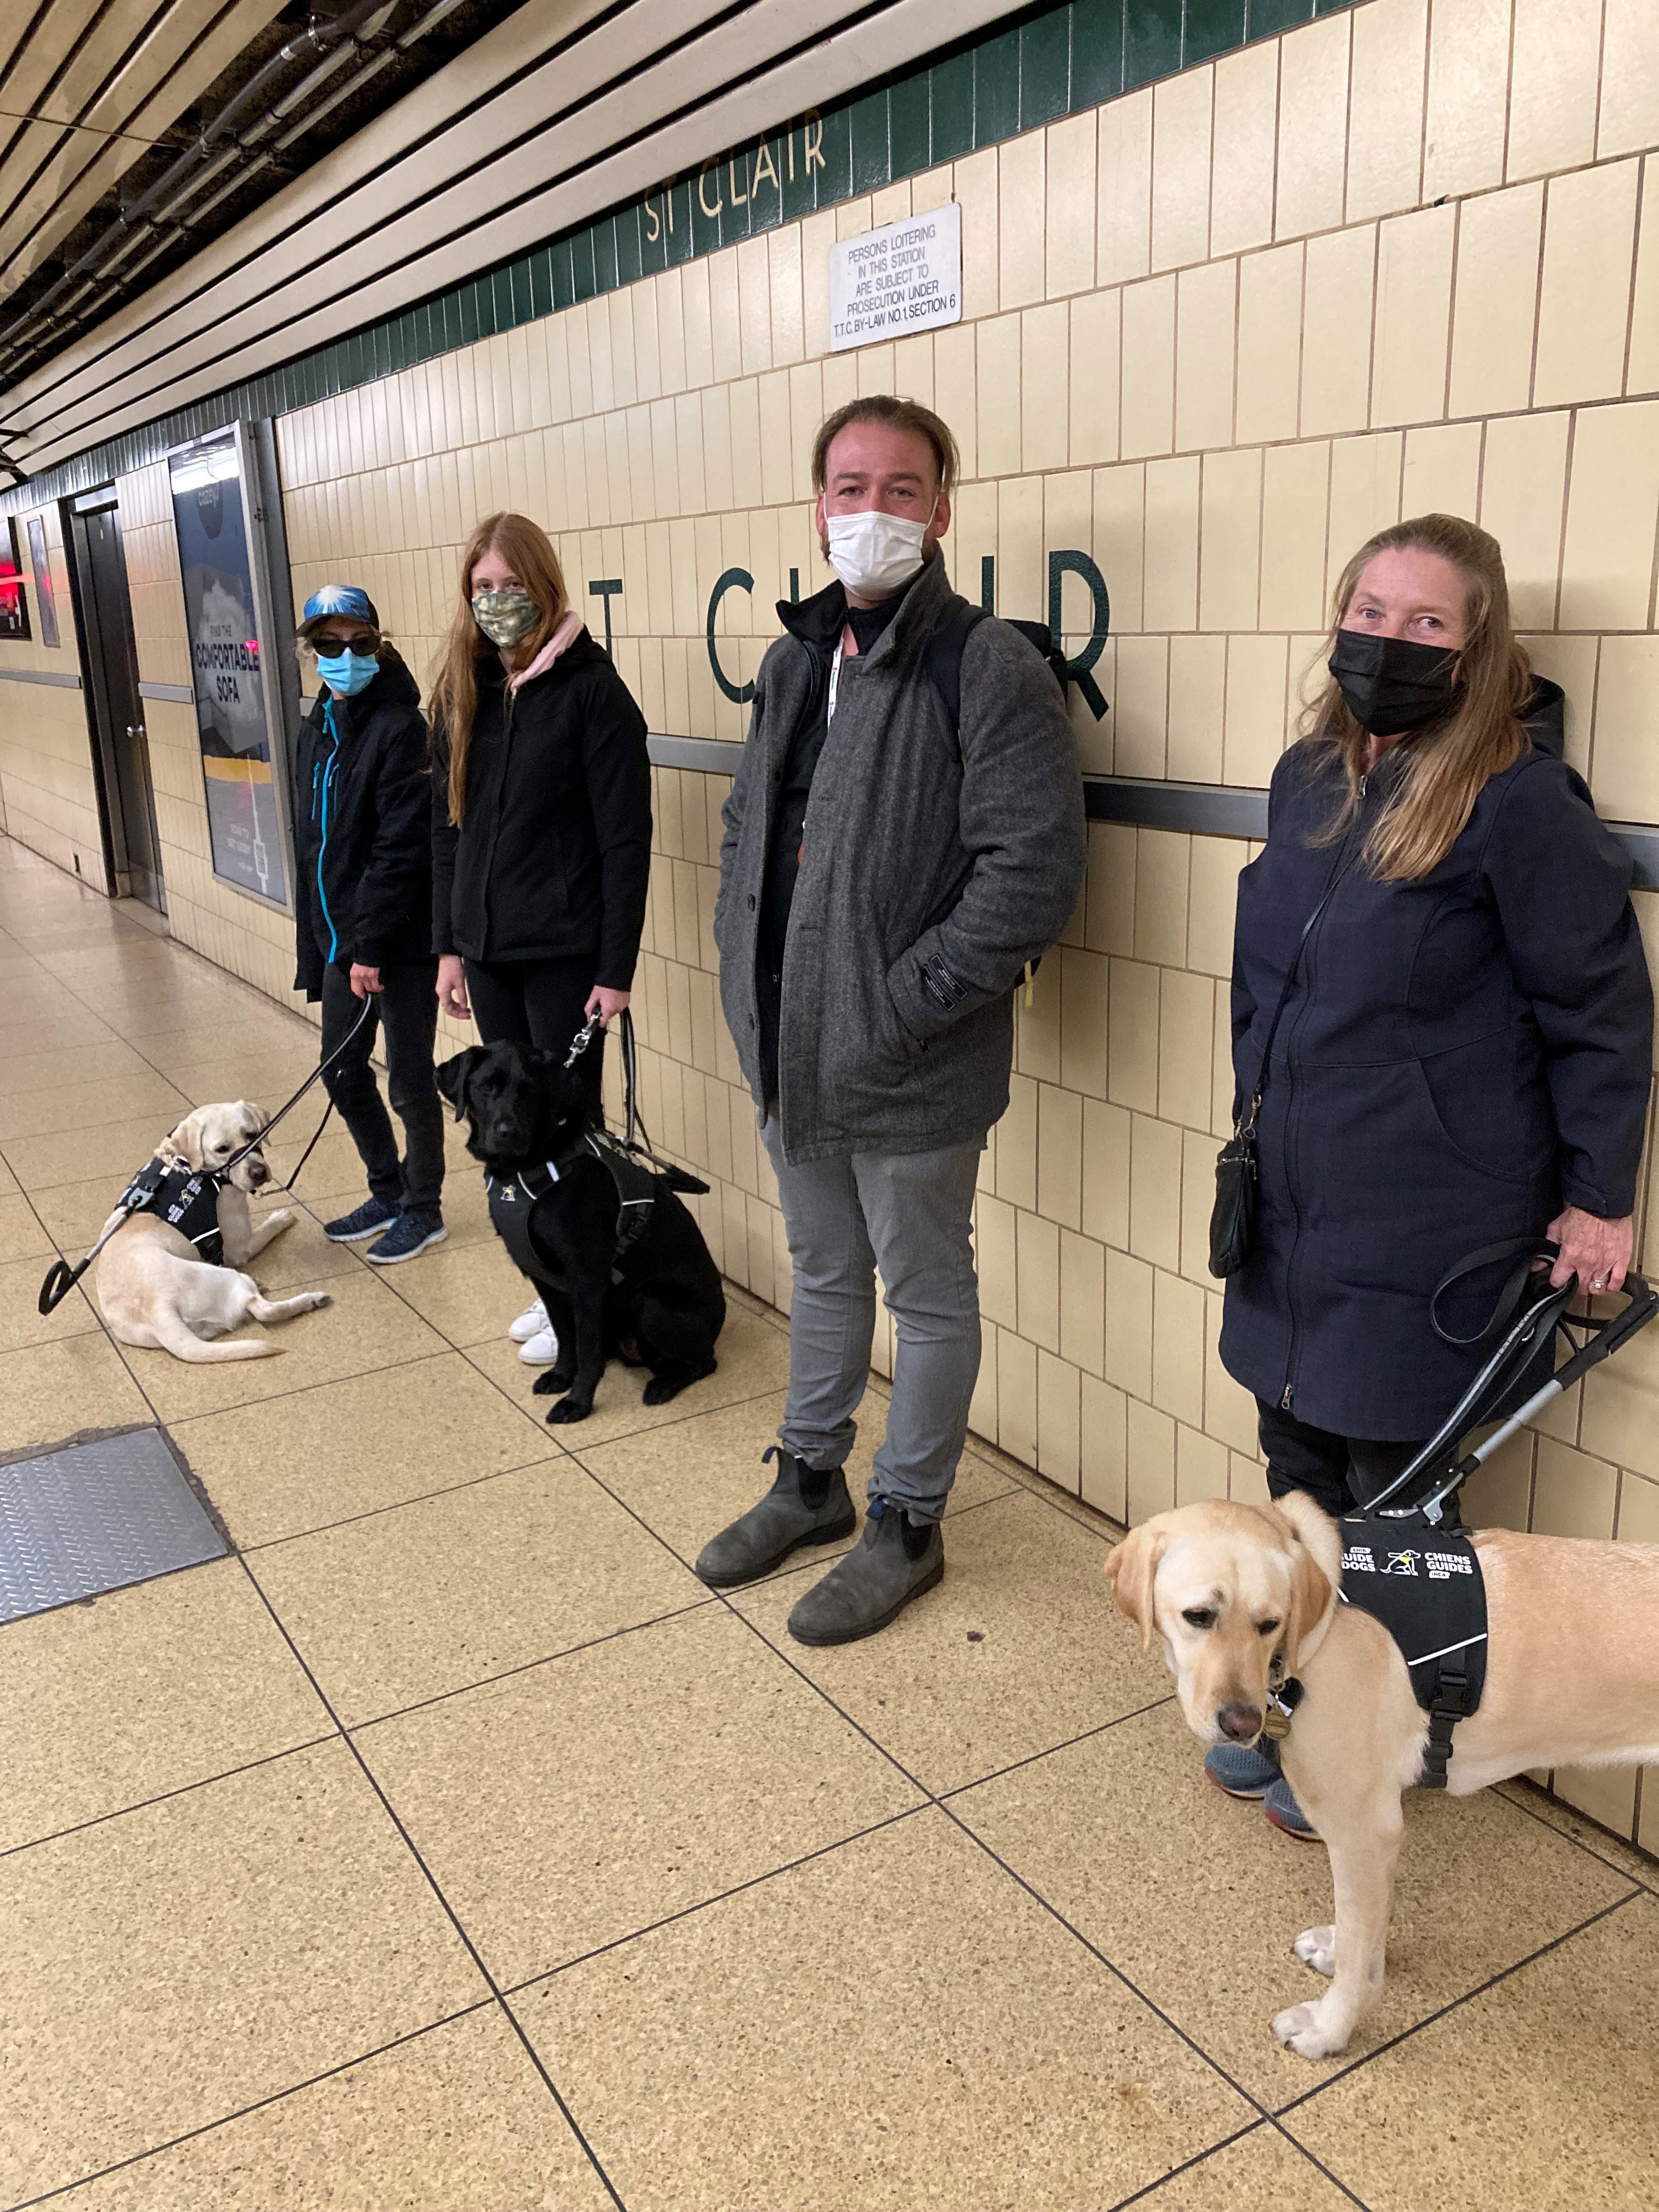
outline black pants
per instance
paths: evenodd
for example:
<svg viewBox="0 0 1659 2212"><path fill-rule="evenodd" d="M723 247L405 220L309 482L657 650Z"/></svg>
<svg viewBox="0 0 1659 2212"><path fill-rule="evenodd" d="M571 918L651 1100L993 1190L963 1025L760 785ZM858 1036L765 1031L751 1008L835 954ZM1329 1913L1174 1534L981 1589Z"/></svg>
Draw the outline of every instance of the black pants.
<svg viewBox="0 0 1659 2212"><path fill-rule="evenodd" d="M370 998L374 1011L348 1047L341 1046L363 1007L350 988L349 965L334 962L325 969L322 995L324 1084L363 1159L372 1195L404 1210L438 1210L444 1171L443 1118L433 1069L437 1012L435 959L388 965L380 969L384 989ZM407 1156L400 1162L395 1133L369 1062L378 1030L383 1024L391 1104L404 1125Z"/></svg>
<svg viewBox="0 0 1659 2212"><path fill-rule="evenodd" d="M1368 1505L1420 1450L1422 1442L1375 1441L1348 1437L1306 1424L1279 1407L1258 1398L1260 1440L1267 1463L1269 1493L1276 1498L1292 1490L1304 1491L1331 1516L1338 1517ZM1404 1505L1412 1501L1403 1494L1390 1503Z"/></svg>
<svg viewBox="0 0 1659 2212"><path fill-rule="evenodd" d="M465 963L467 990L482 1043L507 1041L532 1044L563 1057L586 1022L585 1005L594 987L592 958L483 963L468 959ZM575 1071L587 1090L596 1114L601 1108L605 1033L599 1030L575 1065Z"/></svg>

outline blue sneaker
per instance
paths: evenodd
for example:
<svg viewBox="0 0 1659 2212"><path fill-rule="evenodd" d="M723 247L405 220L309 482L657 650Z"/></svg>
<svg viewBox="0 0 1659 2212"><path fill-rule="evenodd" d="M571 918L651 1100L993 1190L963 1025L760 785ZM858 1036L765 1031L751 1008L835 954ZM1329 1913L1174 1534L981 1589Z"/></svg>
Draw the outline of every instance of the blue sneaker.
<svg viewBox="0 0 1659 2212"><path fill-rule="evenodd" d="M1207 1778L1229 1795L1250 1801L1263 1798L1281 1778L1278 1759L1256 1746L1228 1742L1213 1746L1206 1754L1204 1765Z"/></svg>
<svg viewBox="0 0 1659 2212"><path fill-rule="evenodd" d="M332 1242L356 1242L377 1235L398 1218L399 1207L387 1201L371 1196L350 1212L325 1224L324 1229L325 1237Z"/></svg>
<svg viewBox="0 0 1659 2212"><path fill-rule="evenodd" d="M1281 1777L1265 1793L1263 1809L1268 1821L1283 1832L1300 1840L1320 1840L1318 1832L1298 1804L1287 1781Z"/></svg>
<svg viewBox="0 0 1659 2212"><path fill-rule="evenodd" d="M395 1264L416 1257L430 1246L444 1239L447 1232L440 1215L434 1211L399 1212L386 1234L365 1255L369 1263L380 1265Z"/></svg>

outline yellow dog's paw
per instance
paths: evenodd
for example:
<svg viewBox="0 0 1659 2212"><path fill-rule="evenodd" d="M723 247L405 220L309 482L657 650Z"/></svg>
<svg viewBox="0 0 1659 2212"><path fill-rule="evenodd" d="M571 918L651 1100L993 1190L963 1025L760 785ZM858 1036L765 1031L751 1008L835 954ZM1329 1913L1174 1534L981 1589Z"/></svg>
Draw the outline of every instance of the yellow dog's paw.
<svg viewBox="0 0 1659 2212"><path fill-rule="evenodd" d="M1309 1929L1297 1936L1293 1946L1294 1954L1301 1960L1325 1977L1334 1976L1335 1961L1335 1930L1334 1925L1328 1924Z"/></svg>
<svg viewBox="0 0 1659 2212"><path fill-rule="evenodd" d="M1311 2061L1338 2055L1346 2048L1348 2039L1346 2031L1338 2033L1322 2021L1322 2002L1302 2003L1279 2013L1272 2022L1273 2033L1280 2044Z"/></svg>

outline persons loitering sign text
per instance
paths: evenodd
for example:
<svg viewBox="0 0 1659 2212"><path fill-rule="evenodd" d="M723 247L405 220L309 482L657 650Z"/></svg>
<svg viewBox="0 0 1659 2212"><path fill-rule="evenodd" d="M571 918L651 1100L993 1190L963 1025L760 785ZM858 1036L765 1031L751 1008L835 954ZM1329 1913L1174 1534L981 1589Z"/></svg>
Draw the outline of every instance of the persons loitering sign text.
<svg viewBox="0 0 1659 2212"><path fill-rule="evenodd" d="M836 241L830 248L831 350L837 351L914 334L958 322L962 314L960 207L955 202L853 238Z"/></svg>

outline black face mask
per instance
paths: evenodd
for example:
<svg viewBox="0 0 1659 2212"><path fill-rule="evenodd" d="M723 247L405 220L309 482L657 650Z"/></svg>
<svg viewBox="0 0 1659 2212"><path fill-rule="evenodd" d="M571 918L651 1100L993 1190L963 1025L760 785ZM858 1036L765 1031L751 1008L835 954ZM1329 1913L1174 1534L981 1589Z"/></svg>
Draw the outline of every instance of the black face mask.
<svg viewBox="0 0 1659 2212"><path fill-rule="evenodd" d="M1377 737L1390 738L1417 731L1450 711L1460 687L1455 677L1458 656L1455 649L1340 629L1328 665L1360 727Z"/></svg>

